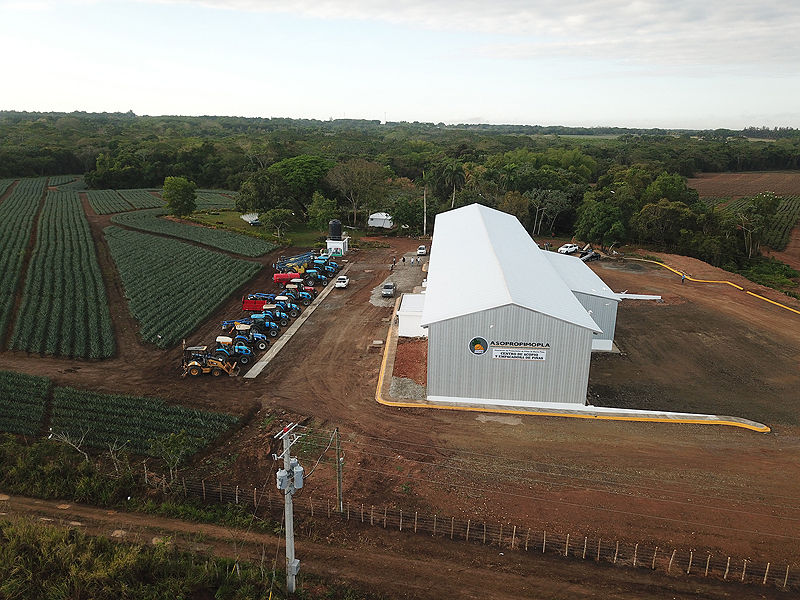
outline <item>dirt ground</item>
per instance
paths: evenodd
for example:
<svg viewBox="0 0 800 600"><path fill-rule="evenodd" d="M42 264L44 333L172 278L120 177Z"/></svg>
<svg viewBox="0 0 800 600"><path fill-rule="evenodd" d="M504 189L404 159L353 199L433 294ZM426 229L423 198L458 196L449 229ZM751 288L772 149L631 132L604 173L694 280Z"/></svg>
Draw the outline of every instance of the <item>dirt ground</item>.
<svg viewBox="0 0 800 600"><path fill-rule="evenodd" d="M139 342L136 322L128 315L122 289L101 234L109 218L89 216L107 286L119 351L116 359L94 362L32 356L13 352L0 353L0 369L47 375L58 385L109 392L158 396L176 404L234 413L244 418L244 426L218 447L202 455L184 469L184 477L219 477L243 485L274 485L273 436L280 424L298 420L308 426L308 436L324 443L335 426L341 431L345 460L344 494L347 502L394 506L468 519L516 523L550 531L655 544L775 563L800 562L800 363L800 316L721 284L682 283L677 275L648 263L601 261L591 265L614 291L664 295L665 302L622 301L619 311L616 340L622 354L593 357L589 382L592 404L709 412L750 418L770 425L772 432L764 435L730 427L616 422L384 407L374 401L381 354L373 350L373 340L386 340L392 307L372 304L375 288L391 275L390 260L412 255L420 240L385 238L392 247L355 251L348 255L350 287L333 291L258 378L179 379L180 347L162 351ZM519 582L528 567L507 566L502 559L467 555L457 544L411 547L407 541L402 560L420 560L412 566L421 590L443 579L453 585L468 578L476 587L483 581ZM543 578L533 594L561 597L635 597L616 572L601 569L568 577ZM244 292L273 290L271 254L260 259L265 268L186 340L192 344L212 341L222 319L243 315L239 299ZM690 258L664 255L665 262L701 279L730 279L750 290L800 309L796 301ZM330 549L313 547L303 559L343 578L385 580L383 563L376 558L372 575L356 562L334 562ZM321 498L335 498L335 478L329 461L309 481L305 492ZM394 271L404 293L421 272L404 277ZM389 543L379 553L389 562L396 547ZM690 597L664 589L651 597ZM422 378L421 370L406 365L407 378ZM509 590L491 597L518 597ZM377 544L365 538L363 550ZM535 566L553 572L549 562Z"/></svg>
<svg viewBox="0 0 800 600"><path fill-rule="evenodd" d="M778 195L795 195L800 194L800 175L797 171L785 172L772 172L720 173L702 173L688 180L688 186L698 190L701 197L728 197L736 198L746 196L752 196L765 191L771 191Z"/></svg>

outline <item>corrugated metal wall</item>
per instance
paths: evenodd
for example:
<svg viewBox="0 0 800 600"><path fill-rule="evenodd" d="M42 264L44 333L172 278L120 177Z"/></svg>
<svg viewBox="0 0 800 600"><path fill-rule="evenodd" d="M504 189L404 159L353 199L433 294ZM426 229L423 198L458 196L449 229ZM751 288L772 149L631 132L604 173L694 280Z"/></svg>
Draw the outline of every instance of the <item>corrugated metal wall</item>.
<svg viewBox="0 0 800 600"><path fill-rule="evenodd" d="M590 316L604 333L595 335L594 339L608 340L613 341L614 337L616 322L618 302L609 299L591 295L580 292L574 292L575 296L581 304L587 311L591 311Z"/></svg>
<svg viewBox="0 0 800 600"><path fill-rule="evenodd" d="M429 328L428 357L428 396L496 399L532 402L548 402L585 404L588 381L592 334L590 330L516 306L510 305L431 324ZM511 360L494 358L491 346L483 355L475 355L470 350L470 342L476 337L481 337L489 341L526 342L539 342L549 345L545 360Z"/></svg>

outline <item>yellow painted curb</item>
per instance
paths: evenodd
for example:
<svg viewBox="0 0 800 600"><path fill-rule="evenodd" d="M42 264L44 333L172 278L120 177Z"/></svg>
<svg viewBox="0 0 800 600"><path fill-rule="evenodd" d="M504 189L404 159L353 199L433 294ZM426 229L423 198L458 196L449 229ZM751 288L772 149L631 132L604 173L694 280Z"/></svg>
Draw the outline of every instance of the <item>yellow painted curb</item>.
<svg viewBox="0 0 800 600"><path fill-rule="evenodd" d="M605 420L670 423L712 425L723 425L737 427L768 434L771 430L768 426L732 421L654 417L620 416L593 414L588 412L584 414L561 413L557 412L501 409L493 409L481 407L449 406L412 402L399 402L385 400L382 395L382 390L386 376L392 335L395 328L395 319L402 296L396 302L391 318L378 379L375 398L378 403L385 406L401 408L418 408L506 414Z"/></svg>

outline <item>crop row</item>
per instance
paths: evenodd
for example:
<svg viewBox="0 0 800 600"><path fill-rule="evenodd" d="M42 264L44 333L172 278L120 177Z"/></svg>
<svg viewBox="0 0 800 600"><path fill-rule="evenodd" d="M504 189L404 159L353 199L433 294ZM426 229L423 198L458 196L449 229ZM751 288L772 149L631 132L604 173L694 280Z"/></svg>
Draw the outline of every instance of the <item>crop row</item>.
<svg viewBox="0 0 800 600"><path fill-rule="evenodd" d="M160 208L166 204L162 198L151 193L147 190L141 189L130 189L128 190L119 190L118 193L130 204L136 209L155 208Z"/></svg>
<svg viewBox="0 0 800 600"><path fill-rule="evenodd" d="M14 181L15 180L9 179L0 179L0 196L2 196Z"/></svg>
<svg viewBox="0 0 800 600"><path fill-rule="evenodd" d="M214 440L239 420L231 415L189 409L168 405L158 398L103 394L66 388L54 388L51 426L54 432L67 433L74 437L86 434L85 443L91 447L105 448L110 444L126 444L125 449L136 454L148 454L151 440L184 430L189 438L188 454L192 454Z"/></svg>
<svg viewBox="0 0 800 600"><path fill-rule="evenodd" d="M82 191L87 190L87 185L85 181L82 176L78 176L75 180L58 186L60 191Z"/></svg>
<svg viewBox="0 0 800 600"><path fill-rule="evenodd" d="M216 192L197 191L196 206L199 209L235 209L235 201L232 199Z"/></svg>
<svg viewBox="0 0 800 600"><path fill-rule="evenodd" d="M6 330L13 305L15 292L18 286L25 249L29 241L39 204L45 190L46 178L22 179L8 197L0 206L0 332Z"/></svg>
<svg viewBox="0 0 800 600"><path fill-rule="evenodd" d="M115 346L106 293L92 237L77 192L49 192L40 217L36 241L10 346L15 349L38 353L97 359L110 357L114 352Z"/></svg>
<svg viewBox="0 0 800 600"><path fill-rule="evenodd" d="M30 436L35 436L41 430L50 383L48 378L16 373L0 371L0 431Z"/></svg>
<svg viewBox="0 0 800 600"><path fill-rule="evenodd" d="M159 217L167 214L165 209L153 209L149 210L116 215L111 218L112 222L136 229L188 240L196 242L225 251L252 257L261 256L277 247L263 240L227 231L196 226L164 219Z"/></svg>
<svg viewBox="0 0 800 600"><path fill-rule="evenodd" d="M791 231L797 225L800 220L800 196L786 196L782 197L776 214L770 223L763 237L764 244L777 251L783 251L789 243Z"/></svg>
<svg viewBox="0 0 800 600"><path fill-rule="evenodd" d="M48 181L49 186L60 186L77 180L79 176L77 175L60 175L56 176L51 176Z"/></svg>
<svg viewBox="0 0 800 600"><path fill-rule="evenodd" d="M188 334L240 286L254 276L261 267L259 263L232 258L226 255L181 242L111 226L103 230L125 290L131 315L139 321L142 339L163 348L172 345Z"/></svg>
<svg viewBox="0 0 800 600"><path fill-rule="evenodd" d="M101 215L123 212L133 210L133 207L127 202L114 190L90 190L86 192L89 203L96 214Z"/></svg>

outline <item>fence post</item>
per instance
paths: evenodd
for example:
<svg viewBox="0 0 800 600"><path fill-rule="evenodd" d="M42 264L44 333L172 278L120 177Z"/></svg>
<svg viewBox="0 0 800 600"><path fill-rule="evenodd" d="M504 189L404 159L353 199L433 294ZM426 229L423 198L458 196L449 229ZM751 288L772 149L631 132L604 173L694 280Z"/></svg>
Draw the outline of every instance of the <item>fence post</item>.
<svg viewBox="0 0 800 600"><path fill-rule="evenodd" d="M314 513L313 500L314 499L310 497L310 508L311 516L313 519Z"/></svg>
<svg viewBox="0 0 800 600"><path fill-rule="evenodd" d="M618 555L619 547L619 541L617 541L616 544L616 548L613 561L613 564L616 564Z"/></svg>
<svg viewBox="0 0 800 600"><path fill-rule="evenodd" d="M364 506L362 502L361 507L361 522L364 523Z"/></svg>
<svg viewBox="0 0 800 600"><path fill-rule="evenodd" d="M253 490L253 503L254 507L257 507L258 506L257 501L257 488L254 487Z"/></svg>
<svg viewBox="0 0 800 600"><path fill-rule="evenodd" d="M347 504L347 519L349 522L350 518L350 510L349 501Z"/></svg>
<svg viewBox="0 0 800 600"><path fill-rule="evenodd" d="M483 543L485 546L486 542L486 525L484 521L483 526Z"/></svg>
<svg viewBox="0 0 800 600"><path fill-rule="evenodd" d="M219 491L220 497L220 501L222 504L223 500L223 494L222 483L220 479Z"/></svg>
<svg viewBox="0 0 800 600"><path fill-rule="evenodd" d="M374 505L371 505L370 518L370 522L371 526L374 525L374 517L373 519L374 511Z"/></svg>
<svg viewBox="0 0 800 600"><path fill-rule="evenodd" d="M402 509L400 509L399 516L399 531L402 531L402 515L403 517Z"/></svg>
<svg viewBox="0 0 800 600"><path fill-rule="evenodd" d="M766 585L767 580L770 566L770 563L768 562L766 567L764 576L763 580L762 585Z"/></svg>
<svg viewBox="0 0 800 600"><path fill-rule="evenodd" d="M676 552L675 548L670 559L668 570L668 574L671 570L671 568Z"/></svg>
<svg viewBox="0 0 800 600"><path fill-rule="evenodd" d="M205 479L201 480L203 495L203 499L206 500L206 496Z"/></svg>
<svg viewBox="0 0 800 600"><path fill-rule="evenodd" d="M470 527L470 521L468 518L468 520L465 537L465 541L468 542L469 531Z"/></svg>
<svg viewBox="0 0 800 600"><path fill-rule="evenodd" d="M239 505L239 487L240 486L236 485L235 492L235 504Z"/></svg>
<svg viewBox="0 0 800 600"><path fill-rule="evenodd" d="M512 533L511 550L513 550L514 549L516 533L516 525L514 525Z"/></svg>
<svg viewBox="0 0 800 600"><path fill-rule="evenodd" d="M705 569L705 575L703 576L707 577L708 575L709 568L711 555L710 553L707 558L707 561Z"/></svg>
<svg viewBox="0 0 800 600"><path fill-rule="evenodd" d="M741 579L742 582L746 581L745 580L746 567L747 563L747 559L744 559L743 568Z"/></svg>
<svg viewBox="0 0 800 600"><path fill-rule="evenodd" d="M565 549L564 557L568 556L569 544L570 535L569 532L566 536Z"/></svg>
<svg viewBox="0 0 800 600"><path fill-rule="evenodd" d="M502 545L501 544L502 536L503 525L501 522L500 526L498 540L498 546Z"/></svg>
<svg viewBox="0 0 800 600"><path fill-rule="evenodd" d="M330 501L328 498L327 503L327 515L329 519L330 517Z"/></svg>
<svg viewBox="0 0 800 600"><path fill-rule="evenodd" d="M654 570L655 570L655 564L658 550L658 546L656 546L654 552L653 561L652 559L651 569Z"/></svg>
<svg viewBox="0 0 800 600"><path fill-rule="evenodd" d="M584 545L582 557L584 560L586 556L587 545L588 543L588 537L585 537L584 541Z"/></svg>
<svg viewBox="0 0 800 600"><path fill-rule="evenodd" d="M433 533L433 537L437 536L436 535L437 516L435 513L434 516Z"/></svg>
<svg viewBox="0 0 800 600"><path fill-rule="evenodd" d="M143 467L145 480L145 484L148 485L149 485L147 470L146 465L146 460L147 459L143 460Z"/></svg>
<svg viewBox="0 0 800 600"><path fill-rule="evenodd" d="M526 535L525 546L525 550L527 553L528 549L528 545L530 534L530 529L529 527Z"/></svg>
<svg viewBox="0 0 800 600"><path fill-rule="evenodd" d="M414 531L416 534L417 530L418 516L418 511L415 511Z"/></svg>
<svg viewBox="0 0 800 600"><path fill-rule="evenodd" d="M784 581L783 588L785 589L787 585L789 570L789 566L787 563L786 573Z"/></svg>
<svg viewBox="0 0 800 600"><path fill-rule="evenodd" d="M601 548L601 539L598 539L598 543L597 556L596 560L599 562L600 558Z"/></svg>
<svg viewBox="0 0 800 600"><path fill-rule="evenodd" d="M386 528L387 522L388 506L385 506L384 517L384 525L383 523L384 528Z"/></svg>
<svg viewBox="0 0 800 600"><path fill-rule="evenodd" d="M451 517L451 540L453 539L454 531L454 517Z"/></svg>
<svg viewBox="0 0 800 600"><path fill-rule="evenodd" d="M633 560L633 567L636 567L637 558L638 550L638 544L639 546L638 542L635 546L635 548Z"/></svg>
<svg viewBox="0 0 800 600"><path fill-rule="evenodd" d="M546 551L546 530L544 530L543 533L543 540L542 553L544 554Z"/></svg>
<svg viewBox="0 0 800 600"><path fill-rule="evenodd" d="M729 571L730 563L730 557L728 557L727 564L725 572L723 579L726 580Z"/></svg>

